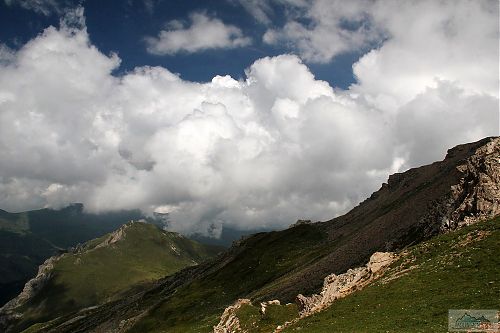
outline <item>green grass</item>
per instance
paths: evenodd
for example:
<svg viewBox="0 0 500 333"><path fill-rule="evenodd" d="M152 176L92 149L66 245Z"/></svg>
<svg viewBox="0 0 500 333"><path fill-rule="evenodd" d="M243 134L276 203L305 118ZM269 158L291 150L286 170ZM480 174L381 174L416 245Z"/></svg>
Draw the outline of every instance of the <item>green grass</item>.
<svg viewBox="0 0 500 333"><path fill-rule="evenodd" d="M364 289L336 302L325 311L300 321L285 331L321 332L446 332L448 308L500 308L499 296L500 218L492 221L480 223L446 235L442 235L408 249L404 258L393 264L382 279ZM217 324L224 309L238 298L244 298L272 286L276 280L322 253L325 246L322 242L324 236L311 226L289 229L285 238L257 235L250 238L244 246L245 250L236 256L234 260L215 272L178 289L174 295L152 309L130 332L211 332L213 326ZM238 313L242 327L250 332L272 332L276 327L297 316L297 307L289 306L271 306L266 316L260 316L258 306L243 306ZM472 241L466 245L462 244L468 237ZM387 280L400 274L398 278ZM403 273L409 268L408 274Z"/></svg>
<svg viewBox="0 0 500 333"><path fill-rule="evenodd" d="M83 247L83 251L65 254L54 266L52 278L36 297L20 309L23 313L23 321L19 327L26 327L32 324L47 321L83 308L100 304L119 297L124 292L137 285L149 283L206 259L216 254L220 248L209 246L205 246L174 233L166 232L151 224L141 223L128 224L123 239L113 244L102 247L97 247L107 236L86 243Z"/></svg>
<svg viewBox="0 0 500 333"><path fill-rule="evenodd" d="M29 219L27 213L13 214L2 211L0 214L0 230L17 233L22 234L26 233L29 229Z"/></svg>
<svg viewBox="0 0 500 333"><path fill-rule="evenodd" d="M285 305L268 305L264 314L263 315L259 312L260 308L252 305L244 305L235 313L239 319L241 328L249 332L258 333L273 332L276 327L297 317L298 315L298 309L296 304L289 304Z"/></svg>
<svg viewBox="0 0 500 333"><path fill-rule="evenodd" d="M132 328L131 332L211 332L214 325L218 323L220 316L226 307L231 304L238 298L243 298L252 292L263 288L285 274L302 266L316 256L316 251L321 250L326 236L314 226L304 225L278 232L255 235L244 241L243 250L235 256L233 260L214 272L178 289L174 295L154 308L140 321Z"/></svg>
<svg viewBox="0 0 500 333"><path fill-rule="evenodd" d="M302 320L284 331L287 332L385 332L447 332L448 309L500 309L500 218L467 227L456 232L439 236L427 242L412 247L404 258L392 265L383 278L370 286L343 299L338 300L330 307L324 311ZM389 280L390 276L395 277L402 274L399 278Z"/></svg>

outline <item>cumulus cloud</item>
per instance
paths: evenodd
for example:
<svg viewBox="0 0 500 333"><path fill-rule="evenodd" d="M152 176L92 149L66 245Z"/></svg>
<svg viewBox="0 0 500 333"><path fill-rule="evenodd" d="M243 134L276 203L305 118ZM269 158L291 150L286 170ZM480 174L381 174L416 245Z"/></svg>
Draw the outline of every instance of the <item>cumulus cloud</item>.
<svg viewBox="0 0 500 333"><path fill-rule="evenodd" d="M16 5L28 10L32 10L33 11L43 15L48 16L54 13L58 14L62 12L63 8L65 6L64 1L50 0L4 0L5 4L9 6Z"/></svg>
<svg viewBox="0 0 500 333"><path fill-rule="evenodd" d="M404 2L393 0L357 0L348 2L337 0L321 0L299 1L273 0L277 3L286 4L286 18L284 26L269 28L263 36L264 43L284 46L297 53L304 59L310 62L325 63L330 61L337 55L348 52L355 52L383 45L387 48L386 41L406 43L404 51L398 58L413 58L415 62L434 62L434 59L421 59L414 55L415 48L429 50L446 47L442 42L450 42L457 46L460 42L463 49L482 42L484 38L476 39L478 31L487 28L489 36L498 35L497 29L492 31L492 23L498 25L498 2L493 0L477 1L466 0L450 1L414 1ZM479 58L484 57L485 45L481 45L482 49L476 49ZM391 67L390 71L400 71L398 67ZM265 7L254 5L254 11ZM450 52L460 51L451 47ZM471 50L465 50L468 57ZM483 72L475 74L480 78ZM263 2L268 5L270 0ZM445 57L449 55L440 52ZM471 75L475 71L469 70ZM462 67L462 72L467 70Z"/></svg>
<svg viewBox="0 0 500 333"><path fill-rule="evenodd" d="M233 25L226 24L217 18L213 18L203 13L198 12L190 15L190 25L188 28L183 22L176 20L167 23L168 30L161 30L157 37L147 37L146 40L148 52L159 55L174 54L181 52L192 53L210 49L227 49L241 47L251 44L251 38L245 36L239 28Z"/></svg>
<svg viewBox="0 0 500 333"><path fill-rule="evenodd" d="M64 20L59 28L50 27L18 50L0 47L0 207L15 211L45 206L58 207L71 202L83 202L88 209L95 211L136 207L148 212L156 211L169 212L172 229L184 232L215 232L225 225L242 228L283 227L300 218L324 220L344 212L378 188L390 173L442 158L448 147L498 133L498 33L493 23L497 14L494 3L454 2L458 8L447 4L441 9L452 13L444 14L426 10L435 2L410 4L397 12L408 20L397 21L383 45L363 56L354 67L358 82L347 90L334 89L326 82L317 79L298 56L288 55L258 59L246 70L246 78L238 81L228 76L217 76L207 83L185 81L165 68L144 66L119 76L112 74L121 62L117 55L104 55L89 40L81 11ZM418 38L414 28L426 34L430 48ZM447 17L446 34L443 27L441 16ZM406 27L410 29L407 34L395 32ZM475 47L463 46L470 41Z"/></svg>
<svg viewBox="0 0 500 333"><path fill-rule="evenodd" d="M288 6L296 9L293 16L289 17L283 27L268 29L263 36L263 41L268 44L274 44L283 45L297 51L303 59L312 62L324 63L329 61L337 55L347 52L360 50L384 38L384 32L380 26L373 24L370 13L374 2L370 0L345 1L337 0L317 0L305 3L297 1L287 1Z"/></svg>

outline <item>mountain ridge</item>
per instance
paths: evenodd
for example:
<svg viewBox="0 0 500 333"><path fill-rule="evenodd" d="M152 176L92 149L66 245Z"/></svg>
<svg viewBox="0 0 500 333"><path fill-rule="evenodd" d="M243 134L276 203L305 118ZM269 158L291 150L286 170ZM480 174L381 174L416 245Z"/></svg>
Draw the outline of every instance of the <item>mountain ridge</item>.
<svg viewBox="0 0 500 333"><path fill-rule="evenodd" d="M225 308L239 298L248 298L255 302L276 299L285 303L293 300L297 294L314 294L320 289L326 276L345 272L352 268L364 266L373 252L403 249L446 231L446 222L453 221L451 214L458 209L473 222L498 214L499 200L498 186L499 176L500 141L498 137L491 137L472 143L458 146L450 150L444 160L410 170L390 177L387 183L348 213L329 221L307 224L300 224L282 231L256 234L237 242L227 251L205 263L185 269L173 275L157 281L151 286L123 298L107 303L74 316L61 317L57 321L35 331L40 332L157 332L168 330L183 332L209 332L218 321ZM468 193L473 197L493 200L493 205L484 205L484 201L468 200ZM458 224L448 223L450 231L457 227L462 221L454 221ZM452 185L456 189L464 191L452 191ZM484 190L490 185L491 192Z"/></svg>
<svg viewBox="0 0 500 333"><path fill-rule="evenodd" d="M176 272L188 266L192 266L217 254L223 248L199 244L176 233L165 231L152 224L141 222L129 222L113 232L75 247L71 251L47 259L39 269L38 275L27 283L22 293L0 309L4 321L11 321L10 325L16 331L41 321L51 320L57 317L112 300L131 289L145 286L162 277Z"/></svg>

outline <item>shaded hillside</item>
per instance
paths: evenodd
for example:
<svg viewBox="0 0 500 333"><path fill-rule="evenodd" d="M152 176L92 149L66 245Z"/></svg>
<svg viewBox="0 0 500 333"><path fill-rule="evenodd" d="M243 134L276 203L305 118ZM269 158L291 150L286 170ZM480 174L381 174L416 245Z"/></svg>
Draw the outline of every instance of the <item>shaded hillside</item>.
<svg viewBox="0 0 500 333"><path fill-rule="evenodd" d="M22 314L22 319L13 323L11 330L18 331L37 322L41 322L116 298L123 292L132 287L138 288L141 284L148 283L180 270L185 267L195 265L215 255L221 248L203 245L175 233L166 232L151 224L136 222L130 222L113 233L85 243L74 251L48 260L40 270L37 278L29 282L23 293L15 300L6 304L10 312Z"/></svg>
<svg viewBox="0 0 500 333"><path fill-rule="evenodd" d="M9 213L0 209L0 306L7 302L21 291L25 283L36 274L38 267L48 258L61 252L68 248L113 231L128 221L142 218L142 214L137 210L124 211L96 214L84 213L82 204L74 204L60 210L44 209L18 213Z"/></svg>
<svg viewBox="0 0 500 333"><path fill-rule="evenodd" d="M391 176L381 189L346 215L327 222L299 225L283 231L257 234L240 241L223 255L208 263L184 270L128 297L108 303L98 308L79 313L78 317L67 316L37 331L46 332L99 332L113 330L117 332L210 332L224 309L238 298L249 298L254 301L277 299L285 303L293 300L298 293L309 294L320 290L324 277L331 273L341 273L366 263L373 252L399 249L429 238L441 231L452 229L462 223L470 223L496 215L500 208L500 178L498 162L500 158L500 139L488 138L483 140L451 149L443 161Z"/></svg>

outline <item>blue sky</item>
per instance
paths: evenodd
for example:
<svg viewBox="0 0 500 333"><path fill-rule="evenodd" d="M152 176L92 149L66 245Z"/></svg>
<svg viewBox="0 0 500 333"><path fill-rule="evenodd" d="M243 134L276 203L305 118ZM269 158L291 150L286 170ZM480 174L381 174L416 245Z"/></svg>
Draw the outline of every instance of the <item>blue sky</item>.
<svg viewBox="0 0 500 333"><path fill-rule="evenodd" d="M155 212L170 213L172 229L185 233L196 232L218 237L224 225L236 229L284 228L299 219L325 220L346 212L377 189L390 174L442 159L450 147L499 134L499 2L495 0L404 1L396 0L310 0L128 1L0 0L0 208L10 211L62 206L79 201L91 212L138 208L149 214Z"/></svg>
<svg viewBox="0 0 500 333"><path fill-rule="evenodd" d="M82 3L85 9L87 27L92 43L105 53L117 52L123 62L117 72L122 73L142 65L161 66L181 75L184 79L201 82L209 81L216 75L230 75L236 78L244 78L244 69L251 65L255 60L265 56L272 56L295 51L283 45L270 45L263 42L261 38L268 28L282 25L286 22L287 7L279 3L270 3L273 11L269 16L273 20L267 24L260 22L236 0L209 0L163 1L153 0L109 1L87 0L88 1L60 2L61 10ZM183 52L171 55L154 55L147 52L144 38L155 34L163 28L168 21L175 20L189 21L189 14L197 12L204 13L208 16L219 19L225 23L239 27L245 35L252 39L251 45L230 49L209 49L202 52L191 53ZM48 25L58 26L61 12L48 5L46 13L27 9L15 3L0 2L0 40L11 47L16 48L37 35ZM338 55L326 63L307 62L315 76L319 79L327 81L334 87L347 88L354 80L351 66L367 49L352 50Z"/></svg>

